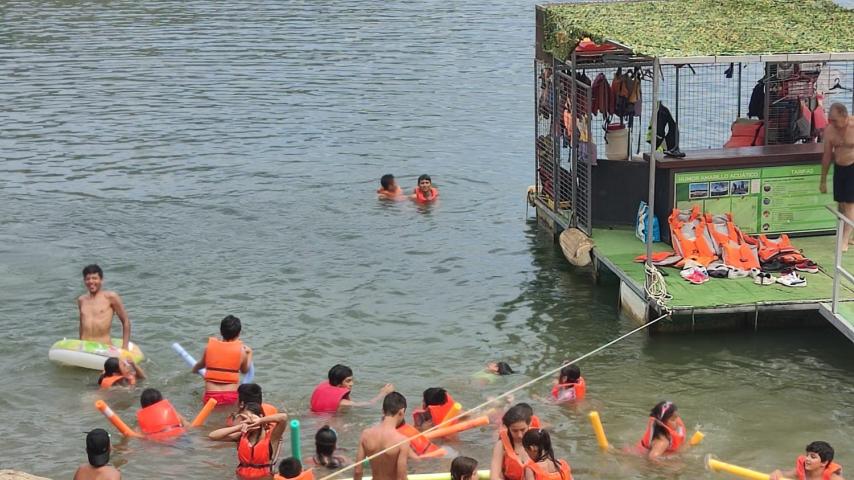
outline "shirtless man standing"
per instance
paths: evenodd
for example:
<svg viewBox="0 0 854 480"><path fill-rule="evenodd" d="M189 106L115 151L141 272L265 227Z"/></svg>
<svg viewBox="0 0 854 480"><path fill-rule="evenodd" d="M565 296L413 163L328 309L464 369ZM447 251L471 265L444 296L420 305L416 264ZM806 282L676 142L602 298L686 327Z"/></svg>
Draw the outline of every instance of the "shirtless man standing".
<svg viewBox="0 0 854 480"><path fill-rule="evenodd" d="M854 220L854 117L849 116L846 107L841 103L833 103L830 108L829 123L825 129L823 139L824 147L820 188L821 193L827 193L826 178L831 162L834 161L833 196L838 205L839 212L846 216L850 220ZM842 251L847 251L851 236L852 228L846 223L843 227L843 242Z"/></svg>
<svg viewBox="0 0 854 480"><path fill-rule="evenodd" d="M363 473L363 462L365 458L400 443L400 445L377 457L370 460L372 475L374 480L407 480L407 460L410 448L406 436L398 432L397 428L405 422L406 398L398 392L391 392L385 396L382 407L383 417L380 424L364 430L360 438L353 478L355 480L361 480Z"/></svg>
<svg viewBox="0 0 854 480"><path fill-rule="evenodd" d="M78 297L79 319L79 339L111 345L110 332L114 313L118 316L122 324L122 348L127 350L129 345L130 329L130 321L121 299L116 292L101 290L103 279L103 270L97 265L87 265L83 270L84 283L87 289L88 293Z"/></svg>

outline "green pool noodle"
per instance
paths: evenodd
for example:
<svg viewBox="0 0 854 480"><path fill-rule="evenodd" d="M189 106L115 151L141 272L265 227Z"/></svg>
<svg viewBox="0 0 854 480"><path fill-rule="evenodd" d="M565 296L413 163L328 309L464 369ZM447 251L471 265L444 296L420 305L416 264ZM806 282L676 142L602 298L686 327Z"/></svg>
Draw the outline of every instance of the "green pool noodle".
<svg viewBox="0 0 854 480"><path fill-rule="evenodd" d="M290 422L290 435L291 443L292 457L302 462L301 454L300 437L300 421L295 419Z"/></svg>

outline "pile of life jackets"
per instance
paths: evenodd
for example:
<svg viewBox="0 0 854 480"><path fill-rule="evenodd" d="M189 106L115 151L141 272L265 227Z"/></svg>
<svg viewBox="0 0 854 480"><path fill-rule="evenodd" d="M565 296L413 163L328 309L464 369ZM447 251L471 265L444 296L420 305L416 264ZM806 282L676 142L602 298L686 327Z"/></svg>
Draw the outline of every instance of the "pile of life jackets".
<svg viewBox="0 0 854 480"><path fill-rule="evenodd" d="M730 268L744 271L759 270L777 271L800 266L799 270L808 271L817 270L817 266L792 245L788 235L782 234L778 239L771 239L764 235L752 236L741 231L733 221L731 213L713 215L708 213L702 214L699 206L695 205L691 210L674 209L668 219L670 229L673 252L659 252L653 255L652 262L658 266L670 266L681 267L689 260L708 268L713 263L722 263ZM636 261L646 261L645 256L639 256Z"/></svg>

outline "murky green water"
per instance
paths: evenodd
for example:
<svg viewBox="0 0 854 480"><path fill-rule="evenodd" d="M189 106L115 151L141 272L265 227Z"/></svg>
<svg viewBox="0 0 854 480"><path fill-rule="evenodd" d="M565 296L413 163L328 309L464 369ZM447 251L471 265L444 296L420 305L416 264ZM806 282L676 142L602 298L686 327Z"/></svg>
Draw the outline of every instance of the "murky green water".
<svg viewBox="0 0 854 480"><path fill-rule="evenodd" d="M199 409L202 386L168 346L178 340L196 355L226 313L244 319L244 339L256 349L257 380L265 388L266 400L283 406L304 421L306 446L321 420L305 414L311 389L334 363L344 362L356 368L356 398L369 398L387 380L416 402L423 388L440 384L469 406L630 330L629 323L615 315L616 288L596 288L585 274L571 271L544 233L525 216L524 189L531 182L533 3L516 0L494 4L463 2L245 2L235 6L205 2L0 2L0 326L0 439L0 466L65 479L84 458L84 431L107 424L94 408L96 374L54 366L46 356L55 339L77 335L76 296L83 292L79 269L93 261L105 267L107 286L122 293L134 323L133 336L146 350L151 381L188 417ZM836 446L840 463L854 463L854 355L850 344L832 330L632 338L581 364L589 385L589 399L578 411L535 403L537 411L554 428L558 453L569 459L578 478L701 478L704 453L765 470L790 462L809 440L824 439ZM599 454L584 414L599 409L612 443L622 447L638 440L649 408L663 397L675 400L689 426L703 425L707 441L666 470L653 470L636 458ZM212 444L196 432L172 448L134 441L116 447L113 459L128 478L230 478L237 460L232 446ZM442 202L430 208L376 203L373 193L380 174L394 172L408 188L422 172L430 173L442 192ZM334 418L345 454L354 456L358 431L378 418L378 409L363 409ZM484 387L473 386L468 375L495 357L508 360L523 373ZM464 433L454 449L488 463L493 431ZM112 392L105 399L130 422L134 419L138 393ZM413 472L447 469L448 460L414 464ZM519 401L547 395L548 385L515 396Z"/></svg>

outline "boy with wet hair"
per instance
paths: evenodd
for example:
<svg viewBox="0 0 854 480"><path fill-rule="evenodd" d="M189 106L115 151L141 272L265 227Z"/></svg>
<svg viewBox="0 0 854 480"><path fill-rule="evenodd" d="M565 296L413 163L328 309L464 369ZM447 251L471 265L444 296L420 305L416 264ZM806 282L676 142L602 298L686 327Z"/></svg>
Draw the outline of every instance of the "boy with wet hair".
<svg viewBox="0 0 854 480"><path fill-rule="evenodd" d="M92 341L112 346L110 335L113 317L117 315L122 325L122 349L129 350L131 323L127 312L119 295L115 292L102 289L104 272L97 264L86 265L82 271L83 278L87 293L78 297L79 325L79 336L80 340Z"/></svg>
<svg viewBox="0 0 854 480"><path fill-rule="evenodd" d="M353 480L361 480L363 473L363 463L365 459L381 451L390 450L370 460L370 464L373 476L376 480L407 480L407 461L410 449L405 436L396 429L405 422L405 412L407 405L405 397L397 392L391 392L385 396L382 407L383 417L380 424L370 427L363 431L359 443L354 471ZM394 448L390 448L402 442L404 443Z"/></svg>
<svg viewBox="0 0 854 480"><path fill-rule="evenodd" d="M403 197L402 189L397 185L395 177L391 174L384 174L380 180L380 186L377 190L378 199L395 200Z"/></svg>
<svg viewBox="0 0 854 480"><path fill-rule="evenodd" d="M74 475L73 480L121 480L121 474L116 468L108 465L110 457L111 447L110 434L101 428L97 428L87 433L86 440L86 449L88 460L88 464L84 464L79 466Z"/></svg>
<svg viewBox="0 0 854 480"><path fill-rule="evenodd" d="M222 339L210 338L203 354L192 370L194 374L205 368L205 393L202 400L204 404L211 398L216 398L218 406L232 405L238 402L238 387L240 383L240 373L248 373L252 360L253 350L239 340L242 327L240 319L232 315L228 315L221 321L220 330Z"/></svg>
<svg viewBox="0 0 854 480"><path fill-rule="evenodd" d="M426 203L431 202L437 199L439 194L438 189L433 186L431 177L427 174L423 174L418 177L417 185L414 190L412 195L410 198L419 203Z"/></svg>
<svg viewBox="0 0 854 480"><path fill-rule="evenodd" d="M443 419L437 419L433 418L430 407L444 406L448 401L448 394L445 389L438 387L433 387L426 389L423 393L423 399L422 410L413 412L413 423L415 427L422 431L432 427L437 423L441 423Z"/></svg>
<svg viewBox="0 0 854 480"><path fill-rule="evenodd" d="M796 461L795 468L787 471L776 470L770 474L770 480L779 480L782 478L796 478L800 480L844 480L842 476L842 466L833 462L835 451L827 442L821 441L814 441L806 446L804 455L799 456Z"/></svg>
<svg viewBox="0 0 854 480"><path fill-rule="evenodd" d="M293 457L288 457L281 461L278 467L278 474L274 475L274 480L293 479L298 478L304 473L307 475L301 480L312 480L315 478L312 470L304 471L301 462L297 459Z"/></svg>
<svg viewBox="0 0 854 480"><path fill-rule="evenodd" d="M390 383L381 388L379 394L368 402L354 402L350 396L354 383L354 376L351 368L341 364L335 364L328 372L328 380L317 385L312 394L310 401L310 409L316 413L329 413L337 411L340 406L365 406L373 404L385 395L394 391L394 386Z"/></svg>

